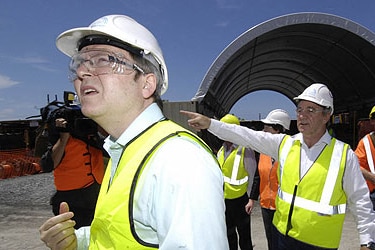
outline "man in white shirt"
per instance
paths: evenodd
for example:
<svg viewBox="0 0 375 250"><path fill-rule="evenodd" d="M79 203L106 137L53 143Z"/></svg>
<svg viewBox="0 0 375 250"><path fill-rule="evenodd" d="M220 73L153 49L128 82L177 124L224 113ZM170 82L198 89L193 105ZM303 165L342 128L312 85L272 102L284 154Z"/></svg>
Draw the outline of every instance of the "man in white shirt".
<svg viewBox="0 0 375 250"><path fill-rule="evenodd" d="M269 155L280 162L279 171L279 190L276 199L276 210L273 222L275 234L273 234L273 249L283 250L312 249L338 249L340 241L347 203L349 209L355 217L360 238L360 249L374 249L375 217L366 184L359 167L358 159L348 145L330 136L326 128L333 111L333 98L329 89L324 84L316 83L305 89L303 93L296 97L297 105L297 126L300 133L293 136L288 136L284 134L273 134L261 131L255 131L244 127L223 123L197 113L180 111L189 117L189 125L197 130L206 129L223 140L228 140L245 147L249 147L261 153Z"/></svg>
<svg viewBox="0 0 375 250"><path fill-rule="evenodd" d="M228 250L225 221L225 208L223 194L223 180L219 165L211 150L196 136L173 122L166 119L159 106L161 100L160 96L166 91L168 84L167 70L161 50L156 39L151 32L131 18L123 15L108 15L97 20L87 27L68 30L59 35L56 42L58 49L71 58L70 75L80 101L83 114L98 123L109 135L104 146L111 158L104 176L95 211L94 219L90 227L84 227L74 231L73 215L64 201L60 206L60 214L46 221L39 229L42 241L52 249L133 249L209 249Z"/></svg>

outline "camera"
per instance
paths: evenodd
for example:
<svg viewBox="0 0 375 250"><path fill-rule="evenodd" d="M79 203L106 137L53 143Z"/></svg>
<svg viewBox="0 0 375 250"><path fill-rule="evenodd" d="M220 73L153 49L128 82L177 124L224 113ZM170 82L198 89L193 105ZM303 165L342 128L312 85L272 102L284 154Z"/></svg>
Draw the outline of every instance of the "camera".
<svg viewBox="0 0 375 250"><path fill-rule="evenodd" d="M64 101L63 103L56 100L50 103L45 107L41 109L42 119L46 121L49 125L51 127L55 129L59 132L68 132L74 135L82 137L93 135L97 133L97 124L92 120L86 117L82 114L80 105L77 101L76 95L74 92L64 91ZM55 127L55 119L62 118L66 120L67 124L66 128Z"/></svg>

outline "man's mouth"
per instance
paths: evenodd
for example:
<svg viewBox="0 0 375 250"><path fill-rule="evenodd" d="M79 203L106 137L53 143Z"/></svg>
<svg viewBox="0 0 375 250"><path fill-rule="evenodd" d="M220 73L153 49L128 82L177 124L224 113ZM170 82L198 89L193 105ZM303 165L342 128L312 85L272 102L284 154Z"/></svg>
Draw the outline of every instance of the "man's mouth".
<svg viewBox="0 0 375 250"><path fill-rule="evenodd" d="M83 95L89 95L95 93L96 93L98 92L94 89L90 88L83 90Z"/></svg>

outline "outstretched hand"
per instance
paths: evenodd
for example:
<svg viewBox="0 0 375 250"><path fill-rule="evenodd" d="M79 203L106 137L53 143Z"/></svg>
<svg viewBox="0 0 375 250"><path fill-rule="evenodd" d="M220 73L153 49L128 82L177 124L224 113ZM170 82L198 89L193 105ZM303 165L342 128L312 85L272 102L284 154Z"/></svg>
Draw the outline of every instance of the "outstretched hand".
<svg viewBox="0 0 375 250"><path fill-rule="evenodd" d="M70 219L75 215L69 211L69 205L65 202L61 202L59 210L60 214L49 219L39 228L40 235L40 239L45 243L48 248L55 250L70 250L77 249L77 240L75 234L74 226L76 222Z"/></svg>
<svg viewBox="0 0 375 250"><path fill-rule="evenodd" d="M188 121L189 126L198 131L199 131L202 129L208 129L211 123L211 118L205 116L201 114L194 112L180 110L180 113L187 116L189 118Z"/></svg>

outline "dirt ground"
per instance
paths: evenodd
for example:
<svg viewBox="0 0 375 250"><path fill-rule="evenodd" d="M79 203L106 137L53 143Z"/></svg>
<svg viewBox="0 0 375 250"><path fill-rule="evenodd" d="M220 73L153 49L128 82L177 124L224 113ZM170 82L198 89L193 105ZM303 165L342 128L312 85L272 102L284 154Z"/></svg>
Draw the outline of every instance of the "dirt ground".
<svg viewBox="0 0 375 250"><path fill-rule="evenodd" d="M8 250L15 249L19 250L40 249L42 250L47 249L39 238L38 228L44 221L52 215L49 204L49 198L54 191L53 180L52 174L47 173L28 176L24 176L11 179L0 180L0 250ZM353 218L349 213L345 220L344 230L339 250L348 250L359 249L359 245L358 236ZM266 243L260 209L257 205L251 217L252 221L252 238L255 250L267 250Z"/></svg>

